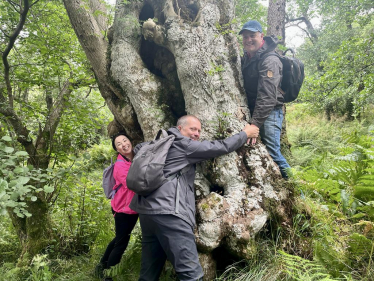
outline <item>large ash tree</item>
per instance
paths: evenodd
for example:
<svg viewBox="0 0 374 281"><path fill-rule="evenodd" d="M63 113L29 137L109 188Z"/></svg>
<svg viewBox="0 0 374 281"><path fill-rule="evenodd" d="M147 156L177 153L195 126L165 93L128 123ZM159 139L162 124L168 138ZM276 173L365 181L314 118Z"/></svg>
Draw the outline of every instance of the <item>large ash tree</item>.
<svg viewBox="0 0 374 281"><path fill-rule="evenodd" d="M175 0L117 1L113 26L107 30L104 6L96 0L91 0L89 4L80 0L63 0L73 27L94 71L100 90L115 118L108 128L110 133L123 129L136 141L151 140L160 128L168 128L176 123L177 118L187 113L196 115L202 122L203 128L202 139L217 139L226 137L241 130L250 117L240 72L240 56L236 36L228 31L232 29L231 22L234 16L234 1L230 0ZM198 167L195 181L197 212L196 238L207 280L214 267L211 252L219 246L238 257L247 258L253 253L253 238L265 225L271 215L286 220L288 215L286 203L290 195L283 185L279 171L262 144L258 144L254 147L244 147L238 151L202 164Z"/></svg>

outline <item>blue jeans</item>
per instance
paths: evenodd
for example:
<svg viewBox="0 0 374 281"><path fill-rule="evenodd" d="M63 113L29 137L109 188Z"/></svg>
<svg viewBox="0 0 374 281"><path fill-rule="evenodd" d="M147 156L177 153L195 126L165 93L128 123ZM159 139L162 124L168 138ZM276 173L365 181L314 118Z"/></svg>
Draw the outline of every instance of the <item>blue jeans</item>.
<svg viewBox="0 0 374 281"><path fill-rule="evenodd" d="M280 139L283 119L283 111L281 107L275 108L273 110L260 128L260 134L262 142L264 143L270 155L274 161L279 167L283 178L287 178L287 169L290 167L283 155L281 153Z"/></svg>

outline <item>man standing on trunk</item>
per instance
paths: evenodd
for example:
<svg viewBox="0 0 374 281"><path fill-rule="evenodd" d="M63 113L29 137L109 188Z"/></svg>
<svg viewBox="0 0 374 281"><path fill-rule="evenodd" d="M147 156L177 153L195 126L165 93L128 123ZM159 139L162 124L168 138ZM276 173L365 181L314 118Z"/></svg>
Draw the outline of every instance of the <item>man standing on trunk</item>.
<svg viewBox="0 0 374 281"><path fill-rule="evenodd" d="M170 180L147 196L135 195L130 205L131 209L139 213L139 217L142 230L142 256L141 269L139 281L157 281L167 258L173 266L180 281L191 281L202 280L203 271L199 262L193 229L195 225L195 199L194 190L195 168L196 163L232 152L244 145L248 138L256 138L259 131L257 127L252 127L247 124L241 132L224 140L206 141L199 141L201 130L201 124L198 118L192 115L185 115L178 120L177 126L169 129L167 134L173 134L175 138L168 152L163 171L166 178L178 173L178 177ZM135 149L139 149L140 144Z"/></svg>
<svg viewBox="0 0 374 281"><path fill-rule="evenodd" d="M278 56L268 54L275 53L275 51L278 41L275 37L269 36L264 37L260 23L254 20L250 20L244 24L242 29L239 33L243 39L244 55L242 59L242 71L244 82L244 86L252 119L251 126L259 128L261 139L274 161L279 167L283 178L287 178L287 171L290 167L280 150L280 140L283 117L283 95L280 90L280 86L282 79L282 72L283 66Z"/></svg>

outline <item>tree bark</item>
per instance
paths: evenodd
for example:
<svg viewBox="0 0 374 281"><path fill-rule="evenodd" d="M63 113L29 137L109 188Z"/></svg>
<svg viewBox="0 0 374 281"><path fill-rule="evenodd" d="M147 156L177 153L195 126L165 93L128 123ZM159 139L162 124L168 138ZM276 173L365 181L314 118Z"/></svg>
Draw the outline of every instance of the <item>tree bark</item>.
<svg viewBox="0 0 374 281"><path fill-rule="evenodd" d="M125 129L128 135L135 141L143 139L142 132L137 121L135 113L129 100L126 94L122 93L123 89L119 87L112 81L108 71L111 62L107 60L108 52L108 42L105 36L107 27L102 17L106 12L105 7L98 0L91 0L89 5L90 9L86 9L86 2L79 0L64 0L64 4L70 19L71 23L87 57L93 69L100 91L108 106L115 118L113 126L118 130ZM100 17L93 15L95 11L99 11Z"/></svg>
<svg viewBox="0 0 374 281"><path fill-rule="evenodd" d="M286 13L285 11L286 5L286 1L284 0L269 0L268 13L267 22L268 26L267 31L267 35L272 35L278 38L281 45L285 45L285 17Z"/></svg>
<svg viewBox="0 0 374 281"><path fill-rule="evenodd" d="M106 47L93 43L99 36L91 37L84 26L93 20L89 15L76 17L74 11L81 9L78 1L64 0L72 24L90 61L90 57L100 55L102 68L91 62L100 86L105 81L111 81L115 85L118 96L108 95L107 88L99 87L107 101L118 122L128 131L132 130L132 125L121 120L117 109L125 116L130 115L137 119L132 122L138 123L145 140L151 140L160 128L167 128L175 124L177 118L187 113L196 115L201 121L203 126L202 139L215 139L229 136L240 131L250 119L240 68L240 59L237 41L235 36L217 29L217 24L232 29L230 23L234 15L234 3L230 0L211 1L197 0L176 0L117 1L115 17L109 42ZM271 213L287 219L283 201L288 197L288 191L282 187L281 178L278 168L261 143L253 147L243 147L238 151L198 165L195 183L198 225L195 232L198 248L201 253L201 261L206 272L206 280L210 280L214 267L211 252L218 247L222 247L239 258L247 258L252 254L250 244L256 233L262 229ZM107 52L107 57L101 52Z"/></svg>

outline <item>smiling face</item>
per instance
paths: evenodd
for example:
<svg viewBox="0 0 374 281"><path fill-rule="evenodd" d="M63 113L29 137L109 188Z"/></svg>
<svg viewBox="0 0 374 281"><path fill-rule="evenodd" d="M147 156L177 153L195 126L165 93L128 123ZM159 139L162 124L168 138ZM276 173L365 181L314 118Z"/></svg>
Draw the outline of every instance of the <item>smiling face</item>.
<svg viewBox="0 0 374 281"><path fill-rule="evenodd" d="M187 117L186 121L181 125L178 126L178 128L182 135L189 138L193 140L199 140L201 131L201 124L199 120L193 117Z"/></svg>
<svg viewBox="0 0 374 281"><path fill-rule="evenodd" d="M121 135L117 137L116 137L114 142L117 152L118 152L122 155L127 157L128 159L132 160L133 156L132 145L130 141L126 136Z"/></svg>
<svg viewBox="0 0 374 281"><path fill-rule="evenodd" d="M246 30L242 32L242 34L244 50L252 56L260 49L263 41L263 33L250 31L248 30Z"/></svg>

